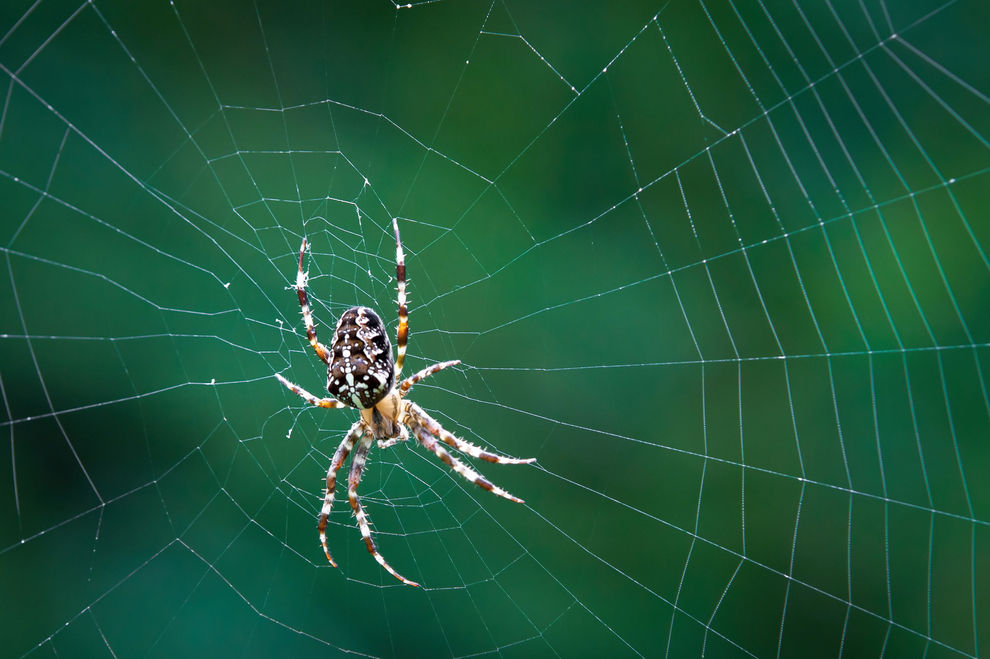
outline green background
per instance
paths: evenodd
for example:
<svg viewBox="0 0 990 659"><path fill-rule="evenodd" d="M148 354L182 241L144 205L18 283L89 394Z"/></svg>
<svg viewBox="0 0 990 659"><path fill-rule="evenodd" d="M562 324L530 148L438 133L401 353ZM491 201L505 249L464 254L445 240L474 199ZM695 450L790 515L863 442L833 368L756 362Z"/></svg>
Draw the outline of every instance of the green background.
<svg viewBox="0 0 990 659"><path fill-rule="evenodd" d="M990 352L988 4L980 2L540 2L443 0L402 8L386 2L40 2L0 5L0 380L4 400L0 434L0 654L7 656L477 656L977 656L990 645ZM411 338L407 372L450 358L464 363L417 385L411 396L456 434L536 465L478 467L526 505L499 500L453 475L419 446L373 449L362 491L384 556L422 589L401 586L368 557L340 488L328 535L339 569L326 565L314 530L326 467L356 412L310 409L272 378L276 371L320 393L326 375L307 344L292 287L299 242L307 236L311 297L324 342L343 309L371 305L395 328L393 216L399 218L410 277Z"/></svg>

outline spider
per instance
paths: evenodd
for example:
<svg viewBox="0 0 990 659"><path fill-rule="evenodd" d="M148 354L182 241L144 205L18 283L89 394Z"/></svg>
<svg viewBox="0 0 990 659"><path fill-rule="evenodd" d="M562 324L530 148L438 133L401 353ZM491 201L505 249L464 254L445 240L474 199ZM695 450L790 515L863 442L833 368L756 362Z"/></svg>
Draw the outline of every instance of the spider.
<svg viewBox="0 0 990 659"><path fill-rule="evenodd" d="M506 457L489 452L452 434L414 402L403 399L415 383L446 368L460 364L460 360L442 362L429 366L400 382L408 338L405 265L397 220L393 219L396 249L397 300L398 306L397 353L393 363L391 345L382 320L373 309L362 306L353 307L344 312L338 321L329 349L318 341L306 291L308 274L302 268L307 241L303 239L300 249L295 285L308 339L316 354L328 366L327 389L331 397L319 398L289 381L278 372L274 375L284 386L314 406L330 409L352 407L360 409L360 417L352 426L336 450L327 473L322 508L318 518L318 532L321 545L330 564L337 566L327 546L326 528L334 499L337 472L353 449L353 454L348 481L348 498L368 551L381 566L401 582L413 586L420 585L398 574L380 554L372 537L369 520L357 492L367 458L373 442L383 449L409 439L409 429L419 442L459 475L496 495L518 503L523 501L490 482L441 446L438 440L472 457L499 464L525 464L534 462L535 458L521 459Z"/></svg>

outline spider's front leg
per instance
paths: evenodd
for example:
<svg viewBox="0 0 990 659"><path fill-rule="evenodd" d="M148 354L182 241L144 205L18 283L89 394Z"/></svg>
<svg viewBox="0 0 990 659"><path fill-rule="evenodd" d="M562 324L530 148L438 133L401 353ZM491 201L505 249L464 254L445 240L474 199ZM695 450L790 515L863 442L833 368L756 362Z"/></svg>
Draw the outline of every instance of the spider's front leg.
<svg viewBox="0 0 990 659"><path fill-rule="evenodd" d="M375 560L393 576L407 585L419 586L418 583L408 580L393 569L379 552L371 534L370 524L357 492L357 488L361 480L365 463L371 446L371 437L365 436L354 452L349 477L348 497L368 550Z"/></svg>
<svg viewBox="0 0 990 659"><path fill-rule="evenodd" d="M524 459L502 456L485 450L472 443L458 437L448 431L437 421L416 404L410 401L405 401L406 418L450 446L475 458L498 464L528 464L536 461L536 458L528 458Z"/></svg>
<svg viewBox="0 0 990 659"><path fill-rule="evenodd" d="M319 536L322 547L329 562L335 567L338 567L327 546L325 530L335 497L336 475L357 441L363 433L362 423L359 419L351 428L336 450L326 477L326 487L323 505L319 516L318 529Z"/></svg>
<svg viewBox="0 0 990 659"><path fill-rule="evenodd" d="M465 479L496 495L517 503L524 503L524 501L492 483L483 476L466 465L443 448L433 436L424 427L413 422L412 430L422 445L433 453L444 463Z"/></svg>

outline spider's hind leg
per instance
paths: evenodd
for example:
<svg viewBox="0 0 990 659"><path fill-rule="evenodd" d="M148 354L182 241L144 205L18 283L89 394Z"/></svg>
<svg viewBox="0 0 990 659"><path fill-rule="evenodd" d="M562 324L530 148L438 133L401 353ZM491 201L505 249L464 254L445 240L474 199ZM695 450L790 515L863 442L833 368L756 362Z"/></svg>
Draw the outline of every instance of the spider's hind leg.
<svg viewBox="0 0 990 659"><path fill-rule="evenodd" d="M308 276L303 269L303 261L307 240L303 238L300 249L296 282L297 293L306 330L308 340L319 358L329 366L329 352L326 347L318 341L314 323L306 291Z"/></svg>
<svg viewBox="0 0 990 659"><path fill-rule="evenodd" d="M405 358L408 336L408 313L406 301L406 272L403 251L400 238L397 219L393 217L393 226L396 243L396 262L398 317L399 321L397 332L397 351L395 363L395 378L398 379L401 374Z"/></svg>

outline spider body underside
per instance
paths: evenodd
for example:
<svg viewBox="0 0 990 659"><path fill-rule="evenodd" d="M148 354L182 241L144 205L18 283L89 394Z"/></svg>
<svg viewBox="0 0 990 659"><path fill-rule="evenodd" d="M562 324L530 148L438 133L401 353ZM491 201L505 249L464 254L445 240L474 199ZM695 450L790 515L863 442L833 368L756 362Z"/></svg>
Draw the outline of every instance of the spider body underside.
<svg viewBox="0 0 990 659"><path fill-rule="evenodd" d="M397 579L409 585L419 586L396 572L379 553L371 533L370 524L357 491L372 443L376 441L380 449L408 439L411 430L416 440L462 477L499 496L520 503L520 499L493 484L441 446L441 442L473 457L500 464L524 464L533 462L536 458L516 459L491 453L450 433L419 406L403 398L415 383L448 367L460 364L459 360L436 363L399 382L408 338L408 320L404 256L397 221L393 219L396 248L398 319L396 360L392 360L392 349L384 323L373 309L361 306L353 307L341 314L329 349L318 341L306 291L307 276L302 267L306 244L303 238L299 254L296 288L308 339L315 352L328 367L327 388L332 397L318 398L276 372L275 377L290 390L312 405L325 408L353 407L360 410L360 417L352 426L336 450L327 473L323 504L319 517L318 530L321 544L329 563L337 567L327 546L325 531L334 499L336 476L347 457L353 452L348 482L348 498L368 550L378 563Z"/></svg>

